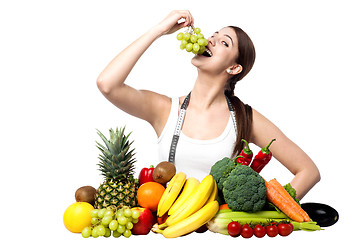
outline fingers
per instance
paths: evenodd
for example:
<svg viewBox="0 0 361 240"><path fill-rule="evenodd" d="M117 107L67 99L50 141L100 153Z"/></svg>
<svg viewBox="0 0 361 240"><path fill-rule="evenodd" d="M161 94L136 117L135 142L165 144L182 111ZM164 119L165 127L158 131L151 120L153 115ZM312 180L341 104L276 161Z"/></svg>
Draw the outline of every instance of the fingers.
<svg viewBox="0 0 361 240"><path fill-rule="evenodd" d="M179 10L179 11L181 18L179 19L184 19L183 27L185 27L192 26L194 23L194 19L191 13L189 12L191 11L185 10Z"/></svg>
<svg viewBox="0 0 361 240"><path fill-rule="evenodd" d="M191 11L185 10L173 10L170 15L176 18L178 23L181 27L185 27L193 25L194 21L194 19L190 12Z"/></svg>
<svg viewBox="0 0 361 240"><path fill-rule="evenodd" d="M192 26L194 22L194 18L188 10L174 10L159 24L162 34L169 34L174 32L184 27Z"/></svg>

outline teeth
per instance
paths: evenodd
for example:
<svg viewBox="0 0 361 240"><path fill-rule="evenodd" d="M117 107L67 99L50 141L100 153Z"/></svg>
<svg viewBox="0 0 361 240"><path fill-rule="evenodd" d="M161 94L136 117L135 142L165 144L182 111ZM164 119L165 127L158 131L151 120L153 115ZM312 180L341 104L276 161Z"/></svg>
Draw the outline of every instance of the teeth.
<svg viewBox="0 0 361 240"><path fill-rule="evenodd" d="M205 51L212 57L212 53L207 47Z"/></svg>

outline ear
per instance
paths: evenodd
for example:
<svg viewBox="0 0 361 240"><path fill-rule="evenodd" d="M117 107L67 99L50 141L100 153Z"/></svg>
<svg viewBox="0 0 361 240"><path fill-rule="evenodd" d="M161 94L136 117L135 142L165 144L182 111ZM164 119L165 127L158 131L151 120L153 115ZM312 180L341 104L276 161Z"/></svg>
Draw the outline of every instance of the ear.
<svg viewBox="0 0 361 240"><path fill-rule="evenodd" d="M242 72L243 68L240 64L236 64L238 65L234 65L231 69L231 73L234 75L236 75Z"/></svg>
<svg viewBox="0 0 361 240"><path fill-rule="evenodd" d="M234 65L231 67L227 69L227 73L232 75L236 75L240 73L241 71L242 73L243 67L239 64L235 64L237 65Z"/></svg>

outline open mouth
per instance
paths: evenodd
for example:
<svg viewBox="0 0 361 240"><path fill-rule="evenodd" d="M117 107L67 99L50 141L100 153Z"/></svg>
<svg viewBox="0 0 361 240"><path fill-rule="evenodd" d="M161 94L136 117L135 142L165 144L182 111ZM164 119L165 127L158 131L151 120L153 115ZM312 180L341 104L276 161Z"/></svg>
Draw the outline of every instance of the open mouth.
<svg viewBox="0 0 361 240"><path fill-rule="evenodd" d="M211 51L206 47L206 49L202 54L202 56L208 57L212 57L213 55Z"/></svg>

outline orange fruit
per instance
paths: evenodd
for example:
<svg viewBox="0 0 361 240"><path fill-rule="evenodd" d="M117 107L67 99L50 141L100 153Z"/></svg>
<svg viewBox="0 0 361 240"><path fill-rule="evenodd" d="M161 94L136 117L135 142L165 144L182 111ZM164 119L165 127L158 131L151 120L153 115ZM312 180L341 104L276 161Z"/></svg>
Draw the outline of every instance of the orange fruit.
<svg viewBox="0 0 361 240"><path fill-rule="evenodd" d="M90 213L94 208L92 205L86 202L75 202L68 207L64 213L63 219L65 227L70 231L74 233L78 233L82 232L83 229L88 226L91 226L91 217Z"/></svg>
<svg viewBox="0 0 361 240"><path fill-rule="evenodd" d="M137 198L139 206L146 208L148 208L153 212L157 211L158 204L165 190L164 186L159 183L155 182L146 182L140 186L137 192Z"/></svg>

